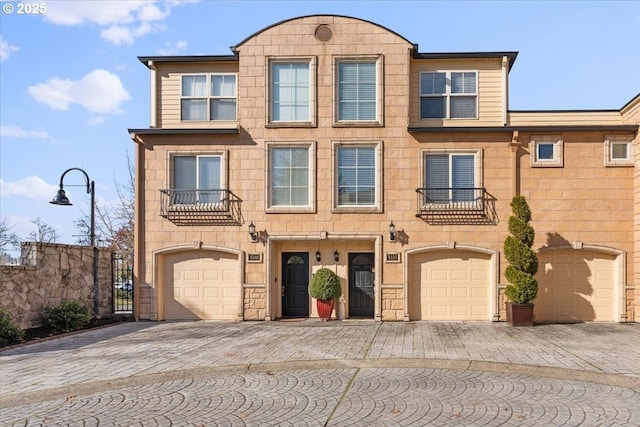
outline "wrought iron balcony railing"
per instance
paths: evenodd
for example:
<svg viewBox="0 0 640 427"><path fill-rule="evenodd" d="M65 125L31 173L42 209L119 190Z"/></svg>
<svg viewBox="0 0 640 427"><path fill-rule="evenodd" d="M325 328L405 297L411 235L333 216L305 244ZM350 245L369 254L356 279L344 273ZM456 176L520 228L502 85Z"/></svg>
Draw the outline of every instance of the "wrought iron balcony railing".
<svg viewBox="0 0 640 427"><path fill-rule="evenodd" d="M223 189L215 189L199 190L193 189L185 190L161 189L161 216L168 219L178 225L242 224L242 217L240 207L242 200L229 190Z"/></svg>
<svg viewBox="0 0 640 427"><path fill-rule="evenodd" d="M418 211L416 216L421 217L425 215L438 213L452 215L468 215L474 213L485 213L485 208L486 192L484 188L417 188L416 190L418 201Z"/></svg>

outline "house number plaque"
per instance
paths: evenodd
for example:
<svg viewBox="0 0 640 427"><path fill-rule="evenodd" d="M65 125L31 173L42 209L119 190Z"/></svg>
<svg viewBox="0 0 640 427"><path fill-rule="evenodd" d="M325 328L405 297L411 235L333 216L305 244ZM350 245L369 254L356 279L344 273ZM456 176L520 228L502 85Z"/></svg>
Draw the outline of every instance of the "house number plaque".
<svg viewBox="0 0 640 427"><path fill-rule="evenodd" d="M386 253L386 263L400 263L400 253Z"/></svg>
<svg viewBox="0 0 640 427"><path fill-rule="evenodd" d="M261 253L248 253L247 256L247 262L250 263L262 263L263 258L263 254Z"/></svg>

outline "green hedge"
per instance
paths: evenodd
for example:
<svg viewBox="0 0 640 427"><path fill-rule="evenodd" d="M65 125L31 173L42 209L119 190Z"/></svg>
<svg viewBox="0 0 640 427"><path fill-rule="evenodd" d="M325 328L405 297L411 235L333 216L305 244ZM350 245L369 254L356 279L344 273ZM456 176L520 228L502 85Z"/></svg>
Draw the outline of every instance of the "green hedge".
<svg viewBox="0 0 640 427"><path fill-rule="evenodd" d="M24 336L24 331L20 329L11 316L11 315L4 310L0 310L0 346L4 346L19 342L21 341Z"/></svg>
<svg viewBox="0 0 640 427"><path fill-rule="evenodd" d="M92 317L91 310L85 305L80 302L73 300L64 300L57 306L46 305L43 310L44 311L43 326L48 329L56 333L73 331L81 329L89 323Z"/></svg>

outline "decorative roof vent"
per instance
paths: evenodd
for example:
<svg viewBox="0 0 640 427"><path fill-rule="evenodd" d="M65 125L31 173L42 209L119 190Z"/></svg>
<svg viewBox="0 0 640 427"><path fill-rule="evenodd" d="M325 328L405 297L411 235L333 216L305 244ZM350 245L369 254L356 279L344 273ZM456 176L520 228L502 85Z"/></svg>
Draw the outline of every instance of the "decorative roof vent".
<svg viewBox="0 0 640 427"><path fill-rule="evenodd" d="M323 42L329 41L332 37L332 32L331 28L327 25L321 25L316 28L315 35L316 39Z"/></svg>

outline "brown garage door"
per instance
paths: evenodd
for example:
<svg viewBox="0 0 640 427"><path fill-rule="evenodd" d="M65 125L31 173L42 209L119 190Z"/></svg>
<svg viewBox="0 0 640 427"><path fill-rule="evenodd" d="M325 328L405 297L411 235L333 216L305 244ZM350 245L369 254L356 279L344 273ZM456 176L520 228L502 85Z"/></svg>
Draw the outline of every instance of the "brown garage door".
<svg viewBox="0 0 640 427"><path fill-rule="evenodd" d="M489 255L480 254L468 251L456 250L447 250L410 255L409 260L409 296L410 316L412 320L489 320Z"/></svg>
<svg viewBox="0 0 640 427"><path fill-rule="evenodd" d="M539 270L536 276L539 284L538 296L535 302L534 312L536 321L555 321L562 322L585 321L614 321L613 275L614 267L614 256L586 250L575 250L567 249L539 254Z"/></svg>
<svg viewBox="0 0 640 427"><path fill-rule="evenodd" d="M234 320L238 318L240 307L240 295L241 289L239 277L239 264L237 255L216 251L189 251L165 256L164 273L165 284L163 298L164 320L193 320L197 319L212 320Z"/></svg>

